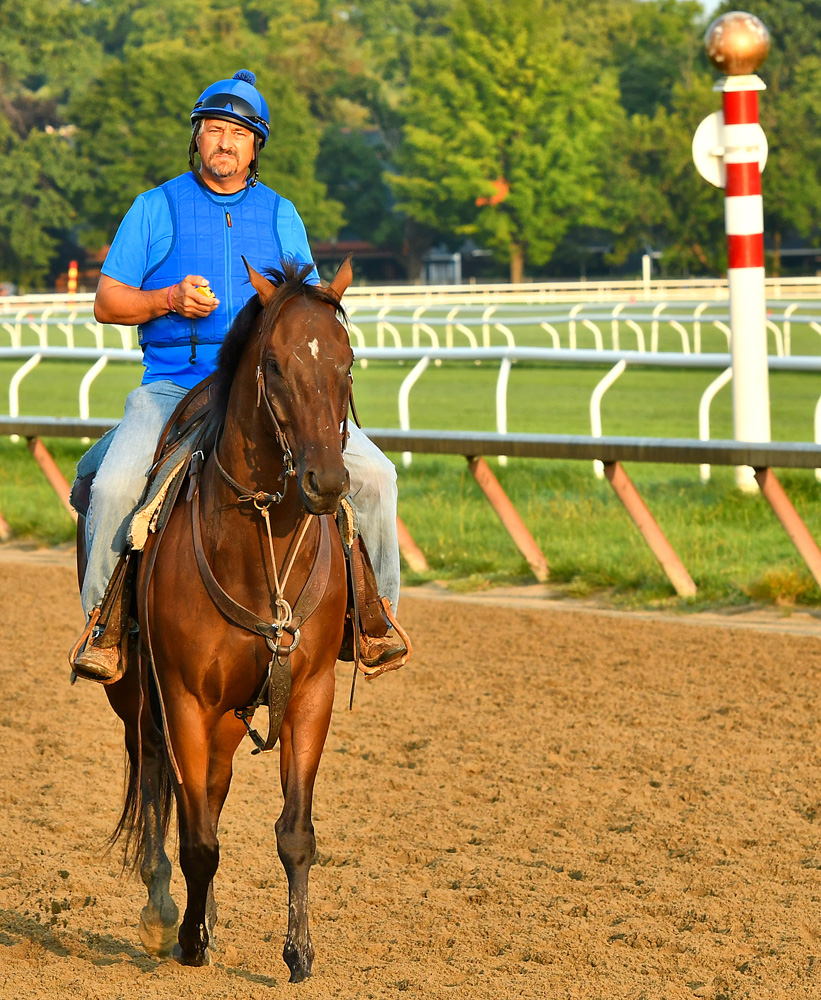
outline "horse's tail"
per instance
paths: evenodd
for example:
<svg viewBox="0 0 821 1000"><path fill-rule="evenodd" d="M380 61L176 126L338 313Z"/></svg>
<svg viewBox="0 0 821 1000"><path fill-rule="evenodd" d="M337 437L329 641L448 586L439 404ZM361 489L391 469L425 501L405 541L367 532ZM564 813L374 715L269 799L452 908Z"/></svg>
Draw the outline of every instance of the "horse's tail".
<svg viewBox="0 0 821 1000"><path fill-rule="evenodd" d="M154 731L151 735L152 749L150 765L146 771L143 748L142 726L137 724L136 747L127 746L125 765L125 788L122 812L108 843L111 848L123 837L123 870L138 868L144 863L146 851L146 832L149 826L155 831L159 829L163 843L166 837L173 809L174 798L167 756L157 718L158 702L151 670L148 674L149 695ZM143 715L142 695L139 700L138 718ZM146 807L157 814L148 817Z"/></svg>
<svg viewBox="0 0 821 1000"><path fill-rule="evenodd" d="M142 793L141 768L135 765L130 756L126 754L125 792L122 812L114 830L109 839L109 845L113 848L123 837L123 870L138 868L144 863L146 850L146 821L144 797ZM173 790L166 761L163 754L155 792L156 800L157 818L163 841L167 835L174 804Z"/></svg>

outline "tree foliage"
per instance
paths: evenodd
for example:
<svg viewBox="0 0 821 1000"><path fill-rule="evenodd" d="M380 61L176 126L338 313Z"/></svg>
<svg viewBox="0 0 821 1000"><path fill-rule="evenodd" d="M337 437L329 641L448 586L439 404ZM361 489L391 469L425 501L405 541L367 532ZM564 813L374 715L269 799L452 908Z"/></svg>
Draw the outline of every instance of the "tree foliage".
<svg viewBox="0 0 821 1000"><path fill-rule="evenodd" d="M65 126L64 110L71 93L81 93L87 81L88 63L100 54L93 40L82 45L82 11L77 5L55 0L5 0L0 7L0 37L4 38L0 55L0 147L5 165L0 203L0 273L23 286L41 283L67 232L76 225L78 203L88 182L82 169L78 167L73 128Z"/></svg>
<svg viewBox="0 0 821 1000"><path fill-rule="evenodd" d="M512 280L519 280L524 260L539 265L549 260L562 236L572 224L592 224L603 218L607 147L621 112L614 73L588 64L581 49L569 40L565 29L566 4L549 0L523 0L514 7L477 0L457 0L446 22L447 34L419 47L411 66L411 82L404 98L405 140L396 161L400 172L389 180L399 196L399 207L423 223L438 225L491 246L511 261Z"/></svg>
<svg viewBox="0 0 821 1000"><path fill-rule="evenodd" d="M721 106L702 47L707 16L695 0L24 0L0 2L0 147L6 163L0 207L0 276L28 288L44 286L75 255L107 244L134 195L186 169L191 104L207 84L244 66L253 70L272 110L272 136L260 160L261 178L297 204L312 239L354 236L403 251L410 260L438 241L457 249L466 239L491 250L514 274L565 270L591 239L608 247L613 266L650 246L660 252L668 272L718 273L724 265L723 196L698 177L690 157L691 135L701 119ZM772 52L760 72L769 89L761 94L761 118L771 150L764 178L765 228L777 240L796 234L813 241L821 228L821 0L756 0L749 8L767 23L773 38Z"/></svg>

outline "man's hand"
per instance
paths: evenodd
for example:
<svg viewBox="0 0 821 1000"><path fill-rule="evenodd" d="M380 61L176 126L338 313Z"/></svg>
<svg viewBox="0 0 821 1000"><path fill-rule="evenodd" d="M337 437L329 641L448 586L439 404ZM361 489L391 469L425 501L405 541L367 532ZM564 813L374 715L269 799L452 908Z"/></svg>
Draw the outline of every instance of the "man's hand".
<svg viewBox="0 0 821 1000"><path fill-rule="evenodd" d="M98 322L126 325L138 325L167 314L169 310L169 297L175 312L189 318L199 318L207 316L219 305L219 299L196 290L200 286L209 287L208 279L198 275L190 275L172 287L153 290L144 290L127 285L103 274L100 279L94 305L94 314Z"/></svg>
<svg viewBox="0 0 821 1000"><path fill-rule="evenodd" d="M207 316L218 307L219 301L210 289L208 279L198 275L187 275L183 281L171 287L170 299L174 312L189 318L201 318Z"/></svg>

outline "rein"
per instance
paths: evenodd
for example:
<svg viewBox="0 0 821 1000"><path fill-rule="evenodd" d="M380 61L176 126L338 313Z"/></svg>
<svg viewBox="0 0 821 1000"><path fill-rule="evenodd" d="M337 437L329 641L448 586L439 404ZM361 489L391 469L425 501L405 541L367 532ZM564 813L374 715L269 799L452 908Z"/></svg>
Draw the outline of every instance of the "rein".
<svg viewBox="0 0 821 1000"><path fill-rule="evenodd" d="M254 754L270 752L276 744L289 697L291 680L290 655L298 648L301 638L300 627L316 609L328 585L331 561L330 531L325 516L320 517L320 537L309 576L293 606L285 599L285 588L311 523L311 515L306 514L299 534L280 579L275 553L270 518L270 507L281 503L286 494L289 479L296 475L292 451L269 400L263 365L262 346L256 372L256 404L259 409L263 399L283 456L282 487L278 492L252 491L232 477L223 466L218 455L224 424L219 428L212 453L218 473L237 495L238 503L252 503L265 523L274 589L271 595L276 612L273 622L267 622L229 596L217 580L206 557L203 546L198 480L204 457L201 451L196 454L189 473L191 480L188 497L191 501L192 532L195 554L201 578L212 601L221 613L234 624L264 638L271 654L266 677L253 703L233 712L244 724L255 745ZM269 709L269 731L265 741L251 726L249 720L267 698ZM348 407L340 427L342 452L347 442L347 422L349 408L359 426L353 402L351 377L349 373ZM292 637L287 646L281 641L286 633Z"/></svg>
<svg viewBox="0 0 821 1000"><path fill-rule="evenodd" d="M272 542L270 548L275 577L275 604L277 613L274 621L269 623L230 597L216 579L205 555L202 543L199 491L195 491L191 505L192 527L195 554L202 581L211 599L219 611L234 624L264 638L271 654L266 677L255 699L250 705L235 710L235 716L243 722L256 747L253 753L270 752L275 746L290 693L290 654L298 647L300 640L300 627L317 608L327 587L330 576L331 556L330 532L326 517L319 518L320 538L309 576L292 608L284 597L284 589L298 553L311 522L311 517L307 516L281 582L277 575ZM269 708L269 732L265 741L250 725L249 720L267 698ZM285 646L282 642L285 632L291 636L291 642ZM267 510L264 514L271 538Z"/></svg>

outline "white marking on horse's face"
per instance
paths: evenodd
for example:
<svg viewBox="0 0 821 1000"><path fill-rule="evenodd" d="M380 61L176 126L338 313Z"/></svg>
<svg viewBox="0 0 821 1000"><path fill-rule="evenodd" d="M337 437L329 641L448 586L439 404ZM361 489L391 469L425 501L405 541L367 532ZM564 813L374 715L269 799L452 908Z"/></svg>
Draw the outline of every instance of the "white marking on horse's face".
<svg viewBox="0 0 821 1000"><path fill-rule="evenodd" d="M311 351L313 357L315 360L318 356L319 350L318 340L314 339L308 345Z"/></svg>

